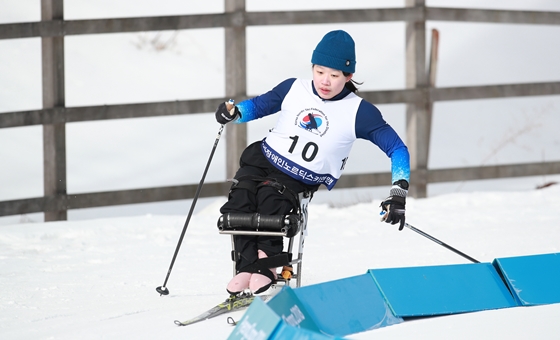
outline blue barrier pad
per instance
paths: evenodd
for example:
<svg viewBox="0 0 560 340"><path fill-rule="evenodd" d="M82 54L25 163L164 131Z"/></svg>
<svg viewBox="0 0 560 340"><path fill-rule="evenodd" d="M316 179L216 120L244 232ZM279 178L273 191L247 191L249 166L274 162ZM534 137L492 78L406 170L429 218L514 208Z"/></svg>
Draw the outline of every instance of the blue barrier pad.
<svg viewBox="0 0 560 340"><path fill-rule="evenodd" d="M291 340L343 340L343 338L329 336L318 333L308 330L304 328L297 328L289 325L285 322L279 323L279 325L273 335L267 340L284 340L288 339ZM250 339L249 337L245 339Z"/></svg>
<svg viewBox="0 0 560 340"><path fill-rule="evenodd" d="M283 314L278 314L275 310L268 305L259 298L255 299L228 338L228 340L244 340L248 339L279 340L289 339L296 340L326 340L343 339L341 338L335 338L302 327L303 326L311 328L315 327L313 321L301 308L300 303L294 295L292 290L288 288L279 293L280 299L277 294L273 299L277 299L273 305Z"/></svg>
<svg viewBox="0 0 560 340"><path fill-rule="evenodd" d="M307 310L305 304L302 303L295 294L293 289L286 285L280 292L267 302L268 307L284 320L287 323L291 326L304 328L320 334L320 330L316 324L314 319Z"/></svg>
<svg viewBox="0 0 560 340"><path fill-rule="evenodd" d="M362 275L303 287L294 289L295 294L305 307L319 328L323 333L335 336L343 336L402 322L401 318L394 317L385 302L370 275L366 273Z"/></svg>
<svg viewBox="0 0 560 340"><path fill-rule="evenodd" d="M492 264L488 263L472 264L380 269L369 270L386 301L395 316L402 317L412 317L450 314L513 307L517 305L514 299Z"/></svg>
<svg viewBox="0 0 560 340"><path fill-rule="evenodd" d="M501 272L507 284L519 305L529 306L534 305L556 303L560 303L560 253L546 254L494 259L493 265Z"/></svg>

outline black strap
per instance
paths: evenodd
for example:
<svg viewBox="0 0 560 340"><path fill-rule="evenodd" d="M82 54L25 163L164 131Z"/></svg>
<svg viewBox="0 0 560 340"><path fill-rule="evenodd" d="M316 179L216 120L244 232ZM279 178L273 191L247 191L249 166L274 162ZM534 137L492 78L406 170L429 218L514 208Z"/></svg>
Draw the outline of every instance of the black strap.
<svg viewBox="0 0 560 340"><path fill-rule="evenodd" d="M270 186L274 188L281 194L285 196L292 204L293 208L292 212L299 212L300 204L299 198L298 194L280 182L276 178L268 177L264 177L253 175L244 175L230 180L234 183L233 184L230 190L241 189L246 189L250 191L255 195L258 188L265 186Z"/></svg>
<svg viewBox="0 0 560 340"><path fill-rule="evenodd" d="M298 194L274 178L266 177L257 177L252 180L259 182L261 182L257 185L257 189L261 187L268 186L272 187L277 190L280 194L284 195L292 204L293 208L292 212L299 212L300 204Z"/></svg>
<svg viewBox="0 0 560 340"><path fill-rule="evenodd" d="M233 183L230 189L230 192L236 189L245 189L250 191L254 196L257 192L257 183L251 180L237 179L233 178L235 179L231 179L231 183L232 181ZM244 177L246 176L241 176Z"/></svg>
<svg viewBox="0 0 560 340"><path fill-rule="evenodd" d="M276 281L276 278L270 270L270 268L275 268L284 266L289 264L290 260L291 262L290 254L284 252L280 253L280 254L265 258L259 259L255 262L244 267L237 272L259 273L268 277L273 281Z"/></svg>

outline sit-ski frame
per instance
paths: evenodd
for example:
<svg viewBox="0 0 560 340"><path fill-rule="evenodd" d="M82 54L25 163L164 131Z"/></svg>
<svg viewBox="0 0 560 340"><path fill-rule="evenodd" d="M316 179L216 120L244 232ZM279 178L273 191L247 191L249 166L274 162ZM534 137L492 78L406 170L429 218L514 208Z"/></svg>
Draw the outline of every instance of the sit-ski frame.
<svg viewBox="0 0 560 340"><path fill-rule="evenodd" d="M301 286L302 263L304 244L305 238L307 234L308 206L311 196L308 192L303 192L298 195L300 205L298 213L299 217L297 234L292 237L287 237L287 232L277 231L272 231L222 230L219 231L220 234L227 234L231 235L232 250L235 251L234 236L239 235L264 236L280 236L289 238L287 250L292 259L289 263L293 269L293 273L289 279L284 279L281 275L277 274L277 282L284 282L285 285L289 285L292 278L296 280L296 288ZM298 252L297 258L293 259L293 250L294 238L299 235L298 244ZM233 262L233 275L236 276L235 261Z"/></svg>

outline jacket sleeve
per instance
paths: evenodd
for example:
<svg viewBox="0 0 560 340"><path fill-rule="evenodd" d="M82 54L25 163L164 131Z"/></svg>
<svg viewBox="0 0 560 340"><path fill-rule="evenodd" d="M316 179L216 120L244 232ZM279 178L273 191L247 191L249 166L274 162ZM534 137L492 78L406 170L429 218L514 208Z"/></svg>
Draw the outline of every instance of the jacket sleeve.
<svg viewBox="0 0 560 340"><path fill-rule="evenodd" d="M410 182L410 160L408 149L401 139L391 126L385 122L379 110L372 104L364 100L362 100L357 113L356 120L356 137L368 140L378 146L391 160L392 183L402 179Z"/></svg>
<svg viewBox="0 0 560 340"><path fill-rule="evenodd" d="M244 123L270 115L280 111L282 102L286 96L295 80L295 78L291 78L282 82L271 90L263 94L247 100L245 100L236 105L241 114L240 118L236 120L236 123Z"/></svg>

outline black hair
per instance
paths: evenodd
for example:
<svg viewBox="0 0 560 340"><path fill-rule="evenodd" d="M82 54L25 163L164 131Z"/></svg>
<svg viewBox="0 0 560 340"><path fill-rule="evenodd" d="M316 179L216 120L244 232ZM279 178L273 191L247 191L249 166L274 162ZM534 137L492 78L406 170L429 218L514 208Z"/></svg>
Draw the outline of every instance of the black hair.
<svg viewBox="0 0 560 340"><path fill-rule="evenodd" d="M358 91L358 89L357 85L361 85L364 83L362 82L356 82L355 80L351 79L351 80L345 83L345 88L354 93ZM350 73L346 72L343 71L343 75L346 77L350 75Z"/></svg>

